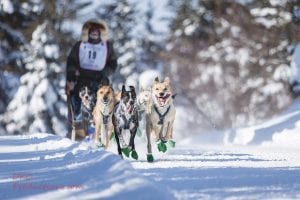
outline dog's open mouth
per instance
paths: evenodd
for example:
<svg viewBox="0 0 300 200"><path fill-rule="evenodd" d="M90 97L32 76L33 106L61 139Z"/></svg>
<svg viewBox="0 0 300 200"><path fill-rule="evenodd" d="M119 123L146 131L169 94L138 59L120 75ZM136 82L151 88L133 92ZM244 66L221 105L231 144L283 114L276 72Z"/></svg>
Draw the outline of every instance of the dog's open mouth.
<svg viewBox="0 0 300 200"><path fill-rule="evenodd" d="M167 101L171 95L171 93L168 93L163 96L157 96L156 94L156 97L157 101L160 106L165 106L167 102Z"/></svg>
<svg viewBox="0 0 300 200"><path fill-rule="evenodd" d="M131 113L133 109L133 107L130 103L126 103L128 104L125 104L125 111L129 113Z"/></svg>
<svg viewBox="0 0 300 200"><path fill-rule="evenodd" d="M108 100L110 99L102 99L103 104L107 105L107 103L108 105L110 101Z"/></svg>

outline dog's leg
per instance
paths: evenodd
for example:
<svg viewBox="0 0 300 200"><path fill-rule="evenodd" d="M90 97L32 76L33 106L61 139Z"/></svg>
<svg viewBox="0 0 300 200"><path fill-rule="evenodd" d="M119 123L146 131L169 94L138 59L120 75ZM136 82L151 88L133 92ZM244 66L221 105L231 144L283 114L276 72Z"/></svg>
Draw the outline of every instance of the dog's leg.
<svg viewBox="0 0 300 200"><path fill-rule="evenodd" d="M175 122L170 122L168 123L167 132L166 139L168 140L173 139L173 123Z"/></svg>
<svg viewBox="0 0 300 200"><path fill-rule="evenodd" d="M170 122L168 122L168 125L166 138L168 142L169 146L173 147L174 148L176 143L173 139L173 125L174 121Z"/></svg>
<svg viewBox="0 0 300 200"><path fill-rule="evenodd" d="M146 118L146 128L147 144L147 148L148 154L152 154L151 139L151 132L150 117L147 113Z"/></svg>
<svg viewBox="0 0 300 200"><path fill-rule="evenodd" d="M95 128L95 132L94 141L96 145L103 145L101 144L102 140L100 143L101 131L101 119L100 121L99 117L95 117L97 118L94 118ZM97 116L99 116L98 114Z"/></svg>
<svg viewBox="0 0 300 200"><path fill-rule="evenodd" d="M163 133L165 129L165 124L162 124L162 125L159 131L159 138L160 140L164 140Z"/></svg>
<svg viewBox="0 0 300 200"><path fill-rule="evenodd" d="M156 128L159 133L158 132L159 138L157 142L157 144L158 150L164 153L167 151L166 141L162 134L163 134L163 132L165 129L165 124L162 124L161 128L159 129L160 128Z"/></svg>
<svg viewBox="0 0 300 200"><path fill-rule="evenodd" d="M94 141L96 145L100 144L99 137L100 139L101 126L99 122L97 122L96 125L95 130L95 134Z"/></svg>
<svg viewBox="0 0 300 200"><path fill-rule="evenodd" d="M165 140L168 140L172 137L170 136L171 130L171 122L168 122L167 125L166 129Z"/></svg>
<svg viewBox="0 0 300 200"><path fill-rule="evenodd" d="M129 145L131 148L131 157L136 160L138 159L138 155L135 149L135 145L134 141L138 126L138 124L137 124L131 129L130 130L130 140Z"/></svg>
<svg viewBox="0 0 300 200"><path fill-rule="evenodd" d="M111 122L110 123L108 126L108 130L109 142L112 138L113 130L113 126Z"/></svg>
<svg viewBox="0 0 300 200"><path fill-rule="evenodd" d="M105 141L105 149L107 149L109 143L108 130L108 124L105 124L104 127Z"/></svg>
<svg viewBox="0 0 300 200"><path fill-rule="evenodd" d="M115 138L117 143L118 153L123 160L122 152L119 139L119 135L121 134L121 129L116 128L114 129L115 133Z"/></svg>
<svg viewBox="0 0 300 200"><path fill-rule="evenodd" d="M151 123L149 114L146 114L146 128L147 144L147 161L149 162L153 162L154 160L152 153L151 138Z"/></svg>

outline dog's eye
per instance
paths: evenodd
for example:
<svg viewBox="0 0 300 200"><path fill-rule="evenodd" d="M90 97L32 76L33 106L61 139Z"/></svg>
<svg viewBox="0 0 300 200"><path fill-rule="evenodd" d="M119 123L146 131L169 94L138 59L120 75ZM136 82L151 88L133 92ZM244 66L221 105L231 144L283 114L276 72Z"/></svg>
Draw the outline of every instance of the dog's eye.
<svg viewBox="0 0 300 200"><path fill-rule="evenodd" d="M156 90L159 90L159 88L156 88Z"/></svg>

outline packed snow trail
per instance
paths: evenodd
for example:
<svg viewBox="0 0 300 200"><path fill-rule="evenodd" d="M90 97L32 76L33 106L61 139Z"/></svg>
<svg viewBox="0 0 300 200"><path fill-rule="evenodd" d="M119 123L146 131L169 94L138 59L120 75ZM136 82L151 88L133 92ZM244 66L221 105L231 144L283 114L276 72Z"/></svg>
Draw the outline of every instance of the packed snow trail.
<svg viewBox="0 0 300 200"><path fill-rule="evenodd" d="M7 199L23 198L28 199L192 199L300 199L300 158L299 149L274 148L238 146L203 146L198 143L194 146L182 144L164 154L159 152L153 145L154 162L149 164L146 160L146 147L141 141L137 147L139 155L139 161L126 158L122 160L115 153L93 148L85 143L73 143L68 139L46 134L35 134L24 136L0 136L0 199ZM112 143L110 151L117 151Z"/></svg>
<svg viewBox="0 0 300 200"><path fill-rule="evenodd" d="M0 200L21 198L32 199L154 199L173 199L173 196L161 185L154 184L146 178L136 172L132 167L128 161L124 161L114 154L97 149L92 148L83 143L73 143L68 139L46 134L35 134L23 136L0 136Z"/></svg>
<svg viewBox="0 0 300 200"><path fill-rule="evenodd" d="M245 147L240 148L234 147L227 150L215 148L207 147L204 149L199 149L195 148L191 149L179 148L173 150L157 159L154 163L147 163L147 161L133 161L132 164L139 172L170 189L177 199L273 199L300 199L300 157L299 152L280 151L272 149L253 148Z"/></svg>

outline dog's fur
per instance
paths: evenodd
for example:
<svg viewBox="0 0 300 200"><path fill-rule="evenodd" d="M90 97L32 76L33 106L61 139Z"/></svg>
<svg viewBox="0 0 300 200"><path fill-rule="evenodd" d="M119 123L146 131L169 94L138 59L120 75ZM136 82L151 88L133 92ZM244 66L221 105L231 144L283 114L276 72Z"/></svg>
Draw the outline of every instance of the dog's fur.
<svg viewBox="0 0 300 200"><path fill-rule="evenodd" d="M115 106L112 119L113 119L113 121L115 136L118 148L118 152L121 157L123 158L122 153L120 142L121 142L123 148L127 146L127 144L124 140L124 133L122 133L126 130L130 130L130 139L128 147L132 150L130 151L135 151L135 146L134 141L138 126L139 126L138 117L138 112L136 106L136 94L134 86L130 86L130 90L126 91L125 87L123 84L120 101Z"/></svg>
<svg viewBox="0 0 300 200"><path fill-rule="evenodd" d="M149 88L148 90L143 88L141 88L140 92L137 97L137 102L138 110L142 112L145 112L146 114L150 114L151 110L152 103L151 96L151 91Z"/></svg>
<svg viewBox="0 0 300 200"><path fill-rule="evenodd" d="M91 113L92 110L95 105L95 95L93 91L87 86L84 86L80 88L79 93L79 97L81 98L82 104L82 109L84 109L86 111Z"/></svg>
<svg viewBox="0 0 300 200"><path fill-rule="evenodd" d="M97 92L97 99L96 104L93 110L93 117L95 125L95 133L94 140L96 144L99 144L99 137L104 138L101 135L105 137L105 141L101 141L107 150L113 129L112 118L113 109L115 104L115 97L113 89L111 86L100 86L100 87Z"/></svg>
<svg viewBox="0 0 300 200"><path fill-rule="evenodd" d="M82 86L79 90L79 96L81 99L81 107L82 121L83 129L85 133L84 135L86 136L87 132L88 126L93 120L92 112L95 105L96 97L94 93L89 86Z"/></svg>
<svg viewBox="0 0 300 200"><path fill-rule="evenodd" d="M146 130L148 143L147 148L148 146L148 154L152 154L151 143L151 133L154 132L157 141L159 139L165 142L173 138L173 126L175 118L176 111L173 102L174 95L172 93L170 85L170 81L167 76L164 81L160 82L158 78L155 79L152 85L151 90L151 106L150 104L151 109L150 113L146 114Z"/></svg>

